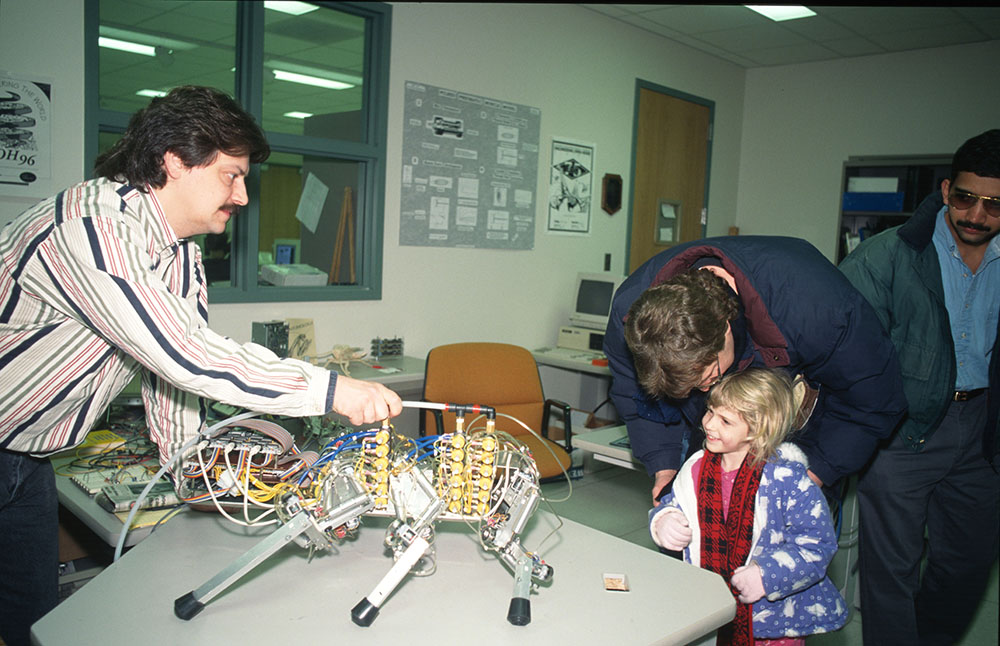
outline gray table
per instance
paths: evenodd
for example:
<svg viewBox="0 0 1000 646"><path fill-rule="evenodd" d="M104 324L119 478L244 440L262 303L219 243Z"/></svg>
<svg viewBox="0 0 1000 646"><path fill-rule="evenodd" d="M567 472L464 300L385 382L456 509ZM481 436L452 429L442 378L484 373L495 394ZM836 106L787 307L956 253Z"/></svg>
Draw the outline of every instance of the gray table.
<svg viewBox="0 0 1000 646"><path fill-rule="evenodd" d="M116 644L259 644L328 642L396 644L577 644L683 644L711 639L715 629L733 618L736 602L719 576L582 525L538 510L522 535L525 547L539 551L555 572L551 583L531 596L531 624L519 628L505 621L514 579L493 554L482 551L475 535L464 523L438 523L436 573L426 577L407 576L383 606L372 626L362 629L350 620L351 608L370 593L393 564L381 547L387 519L366 517L356 539L342 544L338 554L320 553L310 562L302 549L289 544L213 600L195 617L187 622L173 616L173 600L197 588L268 534L269 530L246 530L210 513L185 511L162 527L32 626L32 641L41 646L89 643ZM626 573L631 587L629 593L604 590L603 573Z"/></svg>

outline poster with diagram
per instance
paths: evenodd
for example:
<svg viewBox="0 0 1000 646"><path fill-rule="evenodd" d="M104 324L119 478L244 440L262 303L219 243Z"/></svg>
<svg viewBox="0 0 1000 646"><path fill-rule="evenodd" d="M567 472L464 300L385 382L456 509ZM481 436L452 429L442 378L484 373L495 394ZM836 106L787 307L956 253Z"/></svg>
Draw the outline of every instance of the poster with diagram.
<svg viewBox="0 0 1000 646"><path fill-rule="evenodd" d="M527 250L533 248L534 239L541 112L536 108L416 82L408 81L405 86L404 128L399 241L400 245Z"/></svg>

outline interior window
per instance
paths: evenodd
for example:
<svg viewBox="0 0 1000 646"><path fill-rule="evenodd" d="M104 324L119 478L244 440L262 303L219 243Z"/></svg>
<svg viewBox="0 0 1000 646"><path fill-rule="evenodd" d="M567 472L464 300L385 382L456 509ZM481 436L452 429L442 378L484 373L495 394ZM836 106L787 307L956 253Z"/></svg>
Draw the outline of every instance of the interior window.
<svg viewBox="0 0 1000 646"><path fill-rule="evenodd" d="M183 1L161 0L88 0L88 40L98 45L87 47L98 73L86 89L96 109L88 111L87 163L121 136L130 115L175 86L187 84L211 85L232 94L262 124L272 148L271 158L248 176L249 205L232 221L226 234L199 237L213 302L238 302L380 298L381 288L381 251L385 158L384 135L387 106L388 49L391 7L380 3Z"/></svg>

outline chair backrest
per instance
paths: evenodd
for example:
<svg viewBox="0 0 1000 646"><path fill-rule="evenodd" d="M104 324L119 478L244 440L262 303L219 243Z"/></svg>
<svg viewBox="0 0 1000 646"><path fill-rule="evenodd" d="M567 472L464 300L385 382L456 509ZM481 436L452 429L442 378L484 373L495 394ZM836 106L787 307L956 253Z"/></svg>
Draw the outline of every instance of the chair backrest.
<svg viewBox="0 0 1000 646"><path fill-rule="evenodd" d="M536 432L540 432L544 403L542 387L535 359L527 349L511 344L483 342L471 342L444 345L433 348L428 355L425 368L424 399L430 402L485 405L494 407L497 411L518 418ZM515 437L528 433L513 421L497 415L497 428ZM453 429L455 416L445 412L445 433ZM425 421L427 434L434 434L434 420L428 413Z"/></svg>

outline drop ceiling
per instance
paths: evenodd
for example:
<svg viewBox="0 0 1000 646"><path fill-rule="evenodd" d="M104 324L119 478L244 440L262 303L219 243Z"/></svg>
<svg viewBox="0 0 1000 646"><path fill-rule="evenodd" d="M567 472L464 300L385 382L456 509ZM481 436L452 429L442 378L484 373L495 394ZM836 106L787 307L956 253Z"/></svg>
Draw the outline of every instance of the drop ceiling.
<svg viewBox="0 0 1000 646"><path fill-rule="evenodd" d="M817 15L803 19L775 22L739 5L583 4L588 9L716 56L746 68L764 67L829 60L989 41L1000 39L1000 6L809 6Z"/></svg>

